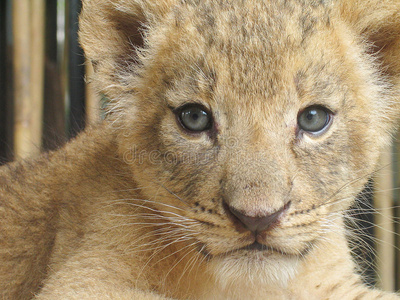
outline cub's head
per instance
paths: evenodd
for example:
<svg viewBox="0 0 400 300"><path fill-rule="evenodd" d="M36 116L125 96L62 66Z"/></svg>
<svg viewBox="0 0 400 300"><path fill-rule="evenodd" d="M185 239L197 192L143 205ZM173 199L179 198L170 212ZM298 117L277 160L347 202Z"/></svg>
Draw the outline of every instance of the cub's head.
<svg viewBox="0 0 400 300"><path fill-rule="evenodd" d="M180 230L180 234L196 246L197 251L229 274L249 266L273 276L290 276L295 270L295 265L331 232L341 232L341 212L349 207L374 170L380 149L388 142L399 113L400 59L400 4L399 0L339 1L305 1L145 0L85 0L81 19L81 42L95 69L94 83L111 99L109 119L118 137L120 154L131 167L133 176L141 189L142 197Z"/></svg>

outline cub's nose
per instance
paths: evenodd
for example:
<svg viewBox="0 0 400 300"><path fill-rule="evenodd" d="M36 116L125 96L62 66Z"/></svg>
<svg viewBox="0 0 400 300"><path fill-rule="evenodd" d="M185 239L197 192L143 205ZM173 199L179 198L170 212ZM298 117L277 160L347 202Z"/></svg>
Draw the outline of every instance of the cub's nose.
<svg viewBox="0 0 400 300"><path fill-rule="evenodd" d="M282 214L289 208L290 202L284 206L280 209L274 213L261 216L254 217L246 215L246 213L240 211L230 206L229 209L241 222L247 229L255 233L264 231L269 229L275 225L279 220Z"/></svg>

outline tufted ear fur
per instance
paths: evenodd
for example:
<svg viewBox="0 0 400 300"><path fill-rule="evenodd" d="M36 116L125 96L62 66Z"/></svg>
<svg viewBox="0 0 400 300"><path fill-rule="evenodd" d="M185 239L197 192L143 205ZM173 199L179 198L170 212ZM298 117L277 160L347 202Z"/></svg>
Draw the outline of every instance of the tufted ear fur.
<svg viewBox="0 0 400 300"><path fill-rule="evenodd" d="M392 131L397 125L400 115L400 0L338 0L336 7L339 14L339 18L343 20L348 24L355 34L355 40L352 42L362 42L366 47L366 52L370 54L372 59L375 63L377 70L378 79L386 88L385 96L388 99L378 99L386 108L382 114L383 119L388 120Z"/></svg>
<svg viewBox="0 0 400 300"><path fill-rule="evenodd" d="M395 77L393 78L399 85L400 69L400 0L341 0L340 8L342 17L351 24L354 30L371 44L371 51L381 59L384 73Z"/></svg>
<svg viewBox="0 0 400 300"><path fill-rule="evenodd" d="M137 60L137 53L136 49L141 47L145 44L144 39L144 33L147 29L157 25L163 18L170 9L173 4L174 0L159 0L155 1L147 0L83 0L83 5L80 17L80 31L79 36L81 44L85 52L86 56L93 65L95 72L94 80L98 89L104 92L112 98L118 97L118 93L122 92L123 84L114 89L118 76L128 70L130 65L134 64Z"/></svg>
<svg viewBox="0 0 400 300"><path fill-rule="evenodd" d="M353 29L364 41L370 45L369 50L379 62L382 74L387 75L392 84L400 86L400 0L341 0L339 5L341 17L350 24Z"/></svg>

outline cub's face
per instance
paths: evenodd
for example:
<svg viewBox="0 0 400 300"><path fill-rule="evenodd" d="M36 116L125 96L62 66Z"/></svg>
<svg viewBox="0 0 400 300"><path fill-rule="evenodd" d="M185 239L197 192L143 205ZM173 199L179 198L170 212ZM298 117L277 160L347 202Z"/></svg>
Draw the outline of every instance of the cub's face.
<svg viewBox="0 0 400 300"><path fill-rule="evenodd" d="M255 1L181 1L146 35L146 48L140 55L141 64L132 75L126 72L124 89L129 92L122 93L115 122L120 138L120 151L140 186L143 199L150 200L153 206L204 256L224 269L225 274L249 266L270 274L291 276L298 262L330 232L341 232L341 212L348 207L373 172L379 150L388 138L385 122L386 106L381 100L385 97L385 84L378 80L378 74L362 43L338 16L330 1L311 1L307 5L296 1Z"/></svg>

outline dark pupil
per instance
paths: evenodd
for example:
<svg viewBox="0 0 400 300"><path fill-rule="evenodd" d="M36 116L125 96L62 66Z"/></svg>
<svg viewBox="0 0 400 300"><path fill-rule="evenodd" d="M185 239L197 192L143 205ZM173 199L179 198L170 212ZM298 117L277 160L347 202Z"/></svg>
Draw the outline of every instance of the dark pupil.
<svg viewBox="0 0 400 300"><path fill-rule="evenodd" d="M306 117L309 121L312 121L313 118L317 116L317 114L316 110L312 110L310 111L309 111Z"/></svg>
<svg viewBox="0 0 400 300"><path fill-rule="evenodd" d="M198 113L192 113L192 118L194 121L198 121L197 120L199 117Z"/></svg>

